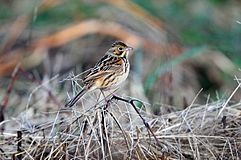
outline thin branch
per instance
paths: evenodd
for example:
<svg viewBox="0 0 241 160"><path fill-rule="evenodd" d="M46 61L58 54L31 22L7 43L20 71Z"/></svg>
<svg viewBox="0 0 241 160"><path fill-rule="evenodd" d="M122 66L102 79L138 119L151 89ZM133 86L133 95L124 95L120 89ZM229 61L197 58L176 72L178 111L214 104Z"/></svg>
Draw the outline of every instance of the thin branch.
<svg viewBox="0 0 241 160"><path fill-rule="evenodd" d="M135 102L139 102L140 103L144 106L145 106L144 103L139 100L135 99L125 99L121 97L114 95L113 95L111 99L108 101L110 102L115 99L118 100L123 101L123 102L131 104L131 105L135 110L139 117L142 119L143 123L145 126L150 132L156 141L159 147L160 146L161 146L158 139L157 138L151 129L150 125L149 125L140 113L137 108L135 104ZM109 104L108 102L107 106Z"/></svg>

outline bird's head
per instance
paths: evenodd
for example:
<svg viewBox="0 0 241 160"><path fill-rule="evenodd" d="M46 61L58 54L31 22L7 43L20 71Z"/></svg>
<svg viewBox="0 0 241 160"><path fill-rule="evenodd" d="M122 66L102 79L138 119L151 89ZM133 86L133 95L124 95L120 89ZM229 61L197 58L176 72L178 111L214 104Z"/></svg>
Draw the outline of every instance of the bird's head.
<svg viewBox="0 0 241 160"><path fill-rule="evenodd" d="M108 50L108 54L109 54L116 57L127 57L130 51L134 49L133 48L120 41L116 41L116 42L112 44L111 48Z"/></svg>

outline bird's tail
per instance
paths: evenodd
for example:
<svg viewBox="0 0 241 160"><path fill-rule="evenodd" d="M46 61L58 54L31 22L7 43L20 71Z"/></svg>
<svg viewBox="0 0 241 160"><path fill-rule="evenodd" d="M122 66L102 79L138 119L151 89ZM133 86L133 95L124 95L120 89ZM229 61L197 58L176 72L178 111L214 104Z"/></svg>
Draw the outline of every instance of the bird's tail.
<svg viewBox="0 0 241 160"><path fill-rule="evenodd" d="M77 95L65 104L65 107L69 107L69 108L76 104L79 100L88 90L87 88L83 88Z"/></svg>

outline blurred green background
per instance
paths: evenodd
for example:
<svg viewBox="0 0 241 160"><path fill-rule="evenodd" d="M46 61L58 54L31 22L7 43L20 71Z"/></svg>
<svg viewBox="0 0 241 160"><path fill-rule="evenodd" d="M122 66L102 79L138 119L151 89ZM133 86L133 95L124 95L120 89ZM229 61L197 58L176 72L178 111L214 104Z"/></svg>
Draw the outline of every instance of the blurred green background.
<svg viewBox="0 0 241 160"><path fill-rule="evenodd" d="M0 0L0 38L1 74L1 95L4 95L7 86L11 80L10 76L16 62L21 62L26 71L41 81L46 76L51 77L57 74L65 75L72 71L77 74L91 67L105 52L113 41L120 39L132 45L135 49L135 53L130 57L132 69L127 86L123 88L126 95L131 96L149 101L153 104L167 104L184 107L190 104L199 91L203 88L198 103L206 102L206 98L210 95L212 100L228 97L237 85L234 76L239 74L239 68L241 64L241 2L236 0L208 0L196 1L184 0L180 1L176 0L163 1L159 0L135 0L129 1L119 0L115 1L107 0L43 0L39 1L27 0ZM67 28L72 28L65 36L61 35L56 39L44 43L40 40L49 37ZM79 34L73 26L90 21L91 20L100 25L80 28L83 34ZM66 97L66 88L59 91ZM239 100L239 91L233 100ZM107 28L113 23L113 31ZM118 29L122 30L127 34L121 33ZM23 87L15 86L16 90ZM20 58L14 55L21 55ZM93 31L96 27L98 31ZM77 33L72 35L68 33Z"/></svg>

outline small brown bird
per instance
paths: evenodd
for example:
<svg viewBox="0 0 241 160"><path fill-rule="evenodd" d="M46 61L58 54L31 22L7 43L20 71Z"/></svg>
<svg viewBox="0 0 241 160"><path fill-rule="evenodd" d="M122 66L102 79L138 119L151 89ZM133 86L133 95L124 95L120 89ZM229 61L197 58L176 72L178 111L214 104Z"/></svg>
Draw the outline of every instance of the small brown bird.
<svg viewBox="0 0 241 160"><path fill-rule="evenodd" d="M106 90L114 89L119 87L121 83L125 81L128 76L129 72L130 65L128 59L128 55L131 50L133 50L133 48L120 41L116 41L118 42L113 43L111 47L105 54L97 63L94 67L90 69L89 73L83 78L83 81L84 85L82 90L72 99L67 103L66 102L65 107L71 107L76 104L83 95L87 92L95 90L95 89Z"/></svg>

